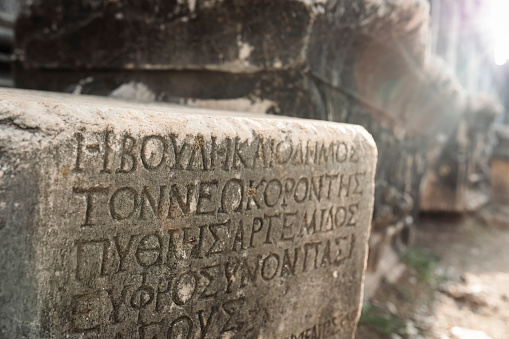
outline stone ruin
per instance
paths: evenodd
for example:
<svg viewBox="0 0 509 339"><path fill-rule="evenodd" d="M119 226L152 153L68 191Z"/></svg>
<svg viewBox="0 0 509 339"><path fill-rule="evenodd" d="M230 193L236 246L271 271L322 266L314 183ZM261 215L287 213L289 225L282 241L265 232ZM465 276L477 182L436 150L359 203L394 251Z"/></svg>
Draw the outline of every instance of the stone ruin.
<svg viewBox="0 0 509 339"><path fill-rule="evenodd" d="M0 285L3 301L0 307L1 337L64 338L298 338L313 332L315 337L352 338L360 312L362 286L373 203L376 146L370 135L360 126L284 118L270 118L153 104L144 105L107 99L14 90L0 91L0 122L2 223L0 227Z"/></svg>
<svg viewBox="0 0 509 339"><path fill-rule="evenodd" d="M362 125L374 137L378 150L378 163L375 177L374 202L365 285L366 296L372 294L379 282L393 267L414 237L414 225L421 211L465 212L477 209L488 201L490 171L487 166L493 142L489 132L493 121L503 109L493 97L480 94L484 89L465 85L464 75L452 66L443 43L430 28L430 3L425 0L268 1L169 1L154 0L149 3L121 1L81 1L31 1L20 11L16 24L14 78L16 86L21 88L105 96L149 102L158 101L189 106L252 113L264 118L269 114ZM443 10L438 19L445 20L449 12ZM438 7L433 0L431 12L436 12Z"/></svg>

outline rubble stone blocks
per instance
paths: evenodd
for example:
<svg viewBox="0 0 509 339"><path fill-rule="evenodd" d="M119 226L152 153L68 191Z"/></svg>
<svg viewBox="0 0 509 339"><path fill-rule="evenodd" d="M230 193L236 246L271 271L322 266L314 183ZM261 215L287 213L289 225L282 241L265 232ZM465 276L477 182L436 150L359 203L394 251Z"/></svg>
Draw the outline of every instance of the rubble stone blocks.
<svg viewBox="0 0 509 339"><path fill-rule="evenodd" d="M359 318L374 194L374 176L377 153L372 137L360 126L287 118L246 115L157 104L140 104L101 98L16 90L1 90L0 101L0 337L87 338L352 338Z"/></svg>

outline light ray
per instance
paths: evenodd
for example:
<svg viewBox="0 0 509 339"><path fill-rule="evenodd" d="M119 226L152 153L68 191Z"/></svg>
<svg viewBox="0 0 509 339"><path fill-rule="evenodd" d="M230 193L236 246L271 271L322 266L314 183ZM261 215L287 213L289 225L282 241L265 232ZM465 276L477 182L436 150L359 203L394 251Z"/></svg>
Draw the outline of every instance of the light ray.
<svg viewBox="0 0 509 339"><path fill-rule="evenodd" d="M497 65L504 65L509 59L509 0L491 0L491 5L489 19L489 24L491 28L492 36L494 43L494 60Z"/></svg>

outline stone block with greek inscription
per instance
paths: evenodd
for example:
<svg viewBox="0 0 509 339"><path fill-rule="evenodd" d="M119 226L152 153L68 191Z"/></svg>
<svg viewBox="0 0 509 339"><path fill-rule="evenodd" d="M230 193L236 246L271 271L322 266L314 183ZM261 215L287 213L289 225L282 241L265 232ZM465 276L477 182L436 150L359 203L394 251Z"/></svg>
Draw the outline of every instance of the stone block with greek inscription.
<svg viewBox="0 0 509 339"><path fill-rule="evenodd" d="M185 108L160 104L140 104L92 97L3 89L0 93L0 338L283 338L352 338L359 317L373 203L373 179L377 156L376 145L363 127L336 123Z"/></svg>

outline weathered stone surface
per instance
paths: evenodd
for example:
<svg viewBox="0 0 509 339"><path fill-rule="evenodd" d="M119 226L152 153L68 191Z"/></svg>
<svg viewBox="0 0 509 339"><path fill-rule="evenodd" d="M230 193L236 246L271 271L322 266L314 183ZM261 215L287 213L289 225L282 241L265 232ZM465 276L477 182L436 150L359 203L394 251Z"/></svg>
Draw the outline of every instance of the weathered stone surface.
<svg viewBox="0 0 509 339"><path fill-rule="evenodd" d="M168 70L199 69L249 72L295 68L310 66L319 70L322 75L333 78L326 68L337 69L344 65L344 55L340 51L355 44L354 38L359 38L358 43L370 45L373 40L377 43L372 52L384 46L405 48L411 57L422 62L427 41L429 3L424 0L353 0L341 1L271 0L239 1L195 0L172 1L154 0L149 4L125 0L112 2L108 0L72 2L62 0L30 1L21 12L17 25L17 56L29 68L88 68Z"/></svg>
<svg viewBox="0 0 509 339"><path fill-rule="evenodd" d="M4 89L0 94L0 321L1 337L82 338L302 338L352 338L359 312L373 200L376 149L372 138L362 127L325 122L235 114L155 104L144 105L106 99Z"/></svg>
<svg viewBox="0 0 509 339"><path fill-rule="evenodd" d="M87 86L103 92L132 81L141 82L148 86L160 100L224 100L242 98L272 102L263 111L326 120L330 114L326 96L319 88L324 84L340 89L372 109L373 117L391 130L397 125L411 134L424 134L434 120L429 118L436 110L419 102L413 94L420 89L428 32L429 5L427 0L349 0L345 1L265 0L218 1L214 0L152 1L150 5L129 1L82 1L78 3L62 0L38 1L29 2L22 10L16 24L15 58L18 63L16 82L18 87L63 90L63 84L74 84L91 77ZM407 129L408 113L415 110L426 117ZM55 69L54 82L48 83L48 76L38 72ZM44 81L36 81L42 74ZM80 79L77 71L82 71Z"/></svg>
<svg viewBox="0 0 509 339"><path fill-rule="evenodd" d="M455 8L463 7L466 11L450 10L450 1L442 7L435 1L432 10L440 13L440 31L430 30L429 0L341 0L307 1L303 0L175 1L152 1L150 6L130 1L82 1L78 3L61 0L43 1L31 1L22 11L16 26L16 83L19 87L182 103L192 106L237 110L360 124L372 134L378 146L380 159L377 171L373 229L376 234L370 242L369 274L381 277L392 268L391 261L402 253L412 238L414 224L424 196L423 209L433 210L440 203L440 209L461 211L477 206L485 200L486 177L478 166L487 154L480 149L489 144L482 137L485 131L472 129L469 124L477 119L471 117L467 91L489 90L490 72L479 72L487 63L480 35L463 37L446 49L445 33L459 37L458 32L472 28L471 15L461 15L477 11L479 4L471 6L463 1L453 1ZM451 174L452 182L433 177L444 164L453 168L469 168L469 179ZM455 138L466 129L476 141L463 143L460 151ZM449 65L430 53L429 33L433 35L432 50L447 59ZM463 25L450 27L451 17L463 20ZM456 158L459 153L476 159ZM463 190L467 189L468 199L463 200ZM421 180L426 171L426 182L421 186ZM459 79L451 70L459 71Z"/></svg>
<svg viewBox="0 0 509 339"><path fill-rule="evenodd" d="M384 254L383 244L400 243L406 245L418 211L419 184L425 169L426 135L437 130L448 132L453 128L460 115L456 105L463 98L441 69L433 68L435 60L425 60L428 37L429 4L427 0L268 1L198 1L166 2L156 10L131 2L84 1L79 4L57 0L32 2L24 8L16 25L16 83L18 87L110 96L125 95L139 99L165 101L203 107L219 107L237 110L360 124L374 136L380 153L380 161L377 171L373 229L383 238L383 242L372 242L369 272L377 271ZM100 37L94 32L111 32Z"/></svg>

